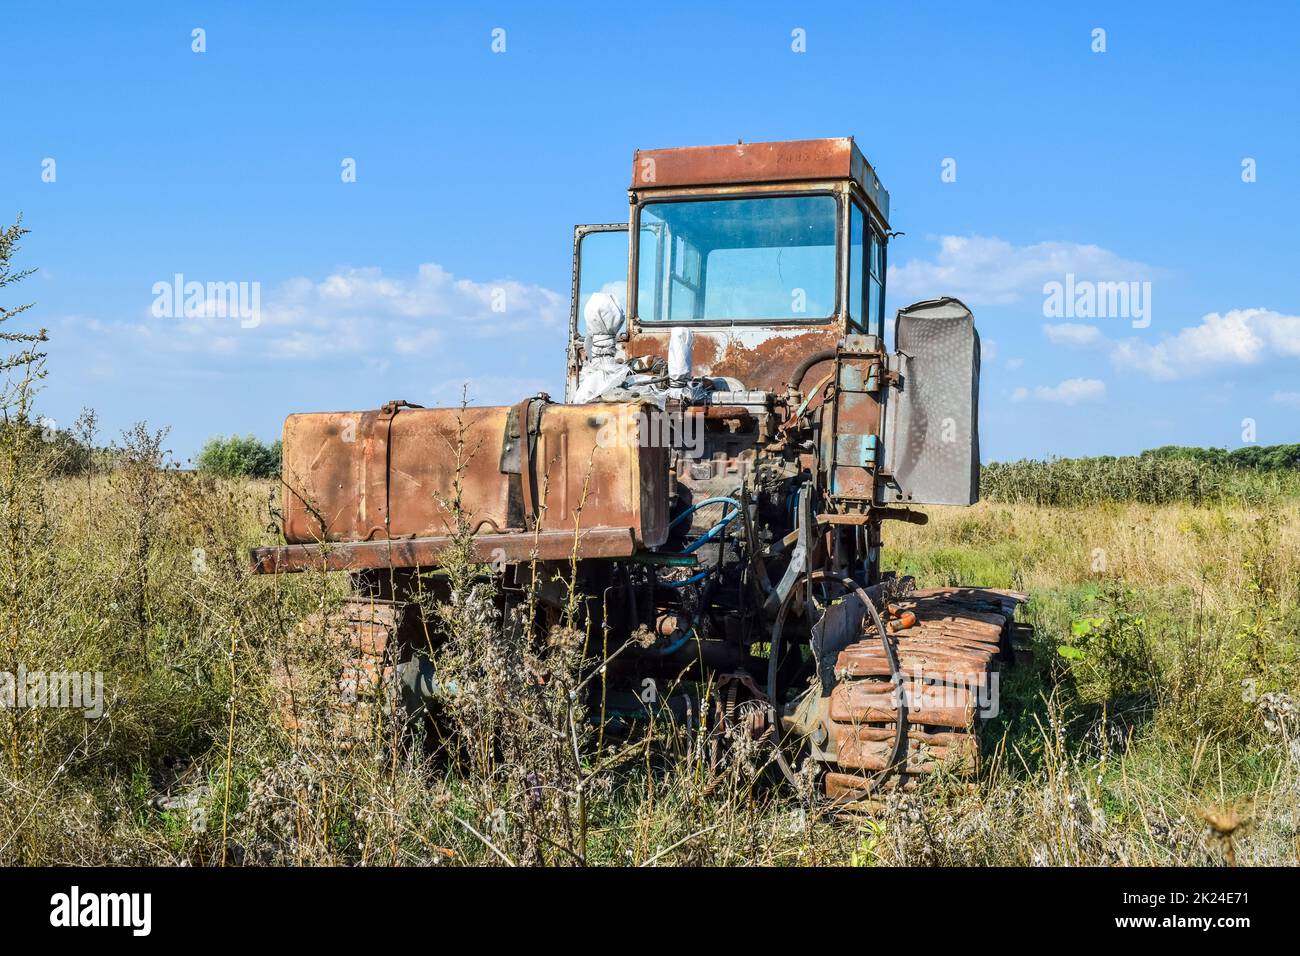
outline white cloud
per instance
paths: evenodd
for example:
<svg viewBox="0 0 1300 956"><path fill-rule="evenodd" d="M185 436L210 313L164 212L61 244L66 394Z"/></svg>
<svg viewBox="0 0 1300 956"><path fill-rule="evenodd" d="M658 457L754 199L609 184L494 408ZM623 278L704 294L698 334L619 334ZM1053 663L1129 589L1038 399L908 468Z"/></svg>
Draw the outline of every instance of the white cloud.
<svg viewBox="0 0 1300 956"><path fill-rule="evenodd" d="M1083 347L1098 343L1102 339L1100 329L1093 325L1073 323L1060 323L1058 324L1044 324L1041 329L1052 344L1076 347Z"/></svg>
<svg viewBox="0 0 1300 956"><path fill-rule="evenodd" d="M1300 316L1288 316L1264 309L1245 309L1204 315L1199 325L1187 327L1153 345L1133 338L1115 344L1112 357L1118 366L1136 369L1158 380L1172 380L1198 374L1214 367L1255 365L1269 358L1300 358Z"/></svg>
<svg viewBox="0 0 1300 956"><path fill-rule="evenodd" d="M131 334L152 350L254 355L285 359L344 357L370 358L394 355L428 355L456 340L510 337L517 348L520 337L536 331L556 340L557 355L562 350L564 335L556 332L567 325L567 300L553 290L508 279L481 282L457 277L435 263L421 264L413 275L389 276L378 267L342 268L319 280L299 276L260 291L260 310L255 324L218 315L208 302L197 317L153 317L145 299L145 320L106 322L80 318L80 324L91 331ZM489 348L483 342L473 348Z"/></svg>
<svg viewBox="0 0 1300 956"><path fill-rule="evenodd" d="M937 236L938 247L932 259L912 259L889 270L890 289L905 299L955 295L970 304L1005 304L1042 298L1044 284L1074 274L1076 282L1147 282L1160 271L1096 245L1051 241L1019 246L993 236ZM1154 341L1147 338L1110 339L1098 325L1070 322L1043 324L1042 331L1053 346L1103 349L1118 368L1135 370L1159 381L1191 377L1214 369L1251 367L1273 359L1300 358L1300 317L1259 308L1205 314L1198 323Z"/></svg>
<svg viewBox="0 0 1300 956"><path fill-rule="evenodd" d="M458 278L435 263L421 264L413 278L388 277L377 267L343 269L318 282L303 278L292 279L267 296L261 328L265 330L268 350L274 354L309 357L316 354L395 351L404 354L427 353L450 338L489 338L563 326L568 303L555 291L507 279L484 282Z"/></svg>
<svg viewBox="0 0 1300 956"><path fill-rule="evenodd" d="M1015 303L1027 295L1041 298L1044 284L1049 281L1062 281L1067 273L1092 281L1137 281L1151 278L1158 271L1147 264L1125 259L1116 253L1095 245L1053 241L1017 246L997 237L973 236L938 236L939 248L934 260L913 259L889 269L888 280L890 291L909 299L929 298L939 295L954 295L970 305Z"/></svg>
<svg viewBox="0 0 1300 956"><path fill-rule="evenodd" d="M1005 360L1005 366L1007 369L1012 371L1020 369L1025 364L1023 358L1015 357L1011 357Z"/></svg>
<svg viewBox="0 0 1300 956"><path fill-rule="evenodd" d="M1286 405L1291 407L1300 408L1300 392L1296 392L1276 391L1272 396L1272 400L1279 404Z"/></svg>
<svg viewBox="0 0 1300 956"><path fill-rule="evenodd" d="M1106 395L1106 387L1103 381L1095 379L1074 378L1065 380L1055 386L1038 386L1031 390L1021 387L1014 390L1011 397L1013 401L1023 401L1031 397L1040 401L1069 405L1074 405L1082 402L1102 400Z"/></svg>

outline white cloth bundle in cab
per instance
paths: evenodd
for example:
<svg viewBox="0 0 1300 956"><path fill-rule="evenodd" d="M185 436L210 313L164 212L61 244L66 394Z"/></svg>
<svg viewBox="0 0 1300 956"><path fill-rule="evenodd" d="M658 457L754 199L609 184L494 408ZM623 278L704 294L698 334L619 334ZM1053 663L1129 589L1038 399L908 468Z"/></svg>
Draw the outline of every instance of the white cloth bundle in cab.
<svg viewBox="0 0 1300 956"><path fill-rule="evenodd" d="M584 308L584 318L587 329L585 348L587 358L579 372L578 386L574 394L574 402L580 404L596 401L606 392L622 385L630 373L628 365L617 358L616 351L617 338L625 321L623 311L616 298L608 293L598 292L591 295Z"/></svg>

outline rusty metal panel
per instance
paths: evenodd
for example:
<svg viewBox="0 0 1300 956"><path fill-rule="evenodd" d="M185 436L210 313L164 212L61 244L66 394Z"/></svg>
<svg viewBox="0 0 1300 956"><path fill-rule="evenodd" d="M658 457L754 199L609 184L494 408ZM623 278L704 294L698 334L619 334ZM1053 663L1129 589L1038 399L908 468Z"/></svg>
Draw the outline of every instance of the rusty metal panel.
<svg viewBox="0 0 1300 956"><path fill-rule="evenodd" d="M442 555L455 541L450 536L438 536L358 542L327 542L319 544L297 544L257 548L250 552L255 573L280 573L304 571L354 571L382 568L437 567ZM575 549L583 558L612 558L629 556L637 550L632 528L595 528L577 531L521 532L477 535L471 540L471 555L474 560L486 563L526 563L532 561L558 561L570 559Z"/></svg>
<svg viewBox="0 0 1300 956"><path fill-rule="evenodd" d="M832 496L839 499L869 502L874 501L877 470L880 462L882 417L879 399L880 375L880 356L846 351L841 353L836 371L837 378L833 408L833 420L823 431L823 457L828 463L828 488ZM867 339L854 335L845 341L865 346Z"/></svg>
<svg viewBox="0 0 1300 956"><path fill-rule="evenodd" d="M641 150L635 151L632 184L633 189L696 185L729 184L847 178L851 175L853 143L850 138L829 139Z"/></svg>
<svg viewBox="0 0 1300 956"><path fill-rule="evenodd" d="M447 535L455 529L450 503L455 494L458 444L462 449L462 507L473 530L485 533L512 529L573 532L575 522L584 528L631 528L640 546L657 546L667 538L667 450L640 433L640 405L543 405L522 475L514 476L536 505L536 519L519 521L519 483L513 486L503 459L512 409L507 406L435 409L386 407L378 411L295 414L286 420L283 436L284 528L287 542L364 541Z"/></svg>
<svg viewBox="0 0 1300 956"><path fill-rule="evenodd" d="M783 393L794 371L806 357L835 347L843 334L842 326L836 324L815 327L775 328L764 326L740 326L718 329L693 329L694 339L692 358L692 374L708 377L729 377L740 381L742 389ZM654 328L642 323L627 342L628 356L666 356L671 330Z"/></svg>

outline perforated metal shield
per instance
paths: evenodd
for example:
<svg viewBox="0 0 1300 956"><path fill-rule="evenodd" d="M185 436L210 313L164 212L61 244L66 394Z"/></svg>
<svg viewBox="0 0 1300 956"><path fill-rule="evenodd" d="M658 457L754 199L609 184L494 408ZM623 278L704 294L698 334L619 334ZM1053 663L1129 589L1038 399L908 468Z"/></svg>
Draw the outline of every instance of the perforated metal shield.
<svg viewBox="0 0 1300 956"><path fill-rule="evenodd" d="M972 314L960 300L944 297L918 302L898 312L895 332L900 388L890 392L886 420L886 466L893 478L880 490L884 502L967 505L977 502L979 491L978 399L980 348Z"/></svg>

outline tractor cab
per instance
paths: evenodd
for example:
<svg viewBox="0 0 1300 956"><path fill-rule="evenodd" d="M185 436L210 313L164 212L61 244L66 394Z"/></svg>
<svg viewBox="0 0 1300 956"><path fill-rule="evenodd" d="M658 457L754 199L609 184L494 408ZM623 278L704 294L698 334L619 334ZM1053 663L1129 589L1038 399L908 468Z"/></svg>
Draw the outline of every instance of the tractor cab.
<svg viewBox="0 0 1300 956"><path fill-rule="evenodd" d="M886 353L884 327L889 198L875 171L851 138L636 151L634 155L628 223L576 226L566 402L664 400L747 409L758 424L758 444L774 434L767 415L787 424L792 414L817 413L815 465L825 475L831 495L852 509L894 503L970 504L978 495L977 395L978 341L969 311L957 299L935 299L900 310L893 331L897 354ZM727 449L703 448L705 458L731 460L742 451L732 440ZM684 472L704 477L705 465L685 461Z"/></svg>
<svg viewBox="0 0 1300 956"><path fill-rule="evenodd" d="M664 356L674 328L690 330L693 341L693 371L704 377L730 379L747 391L782 392L804 356L834 347L845 335L882 335L889 195L851 138L823 140L637 151L634 158L628 223L576 227L567 397L574 395L589 336L583 316L593 293L613 295L626 317L617 339L626 358Z"/></svg>

